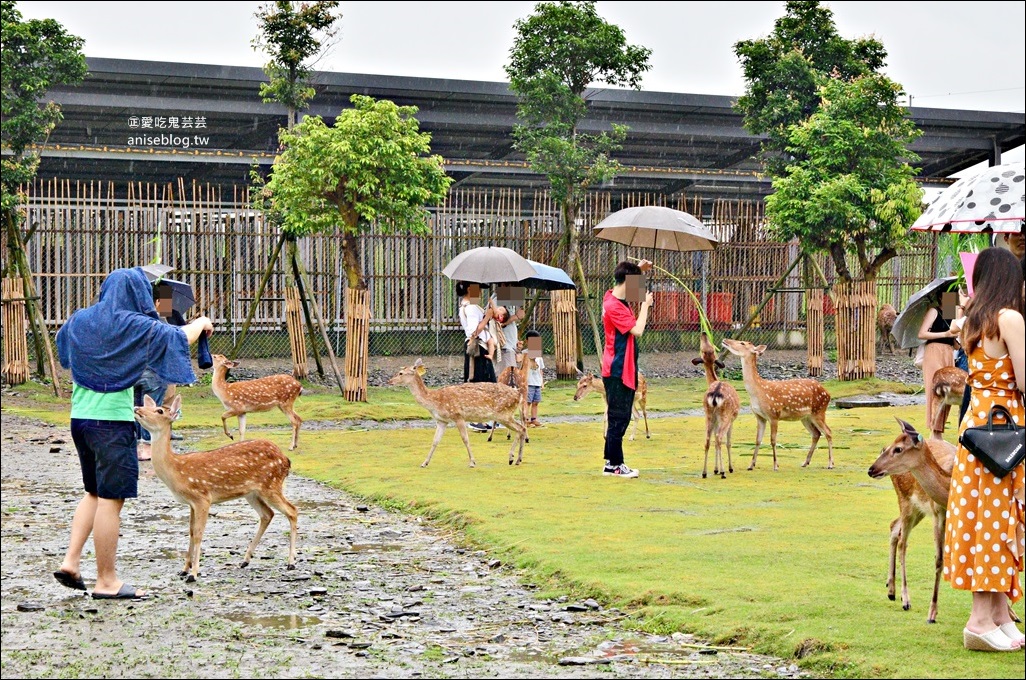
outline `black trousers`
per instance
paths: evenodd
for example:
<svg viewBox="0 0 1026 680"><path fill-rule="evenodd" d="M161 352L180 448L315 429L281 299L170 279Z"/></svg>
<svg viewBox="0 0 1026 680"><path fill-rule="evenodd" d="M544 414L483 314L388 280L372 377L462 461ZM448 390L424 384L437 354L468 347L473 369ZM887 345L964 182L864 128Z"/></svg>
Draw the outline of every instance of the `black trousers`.
<svg viewBox="0 0 1026 680"><path fill-rule="evenodd" d="M465 353L464 356L464 363L463 382L496 382L493 361L482 355L474 357L474 375L473 379L469 379L471 357Z"/></svg>
<svg viewBox="0 0 1026 680"><path fill-rule="evenodd" d="M617 377L603 377L608 407L608 419L604 451L607 466L617 466L624 463L622 441L631 420L635 391L625 386L621 379Z"/></svg>

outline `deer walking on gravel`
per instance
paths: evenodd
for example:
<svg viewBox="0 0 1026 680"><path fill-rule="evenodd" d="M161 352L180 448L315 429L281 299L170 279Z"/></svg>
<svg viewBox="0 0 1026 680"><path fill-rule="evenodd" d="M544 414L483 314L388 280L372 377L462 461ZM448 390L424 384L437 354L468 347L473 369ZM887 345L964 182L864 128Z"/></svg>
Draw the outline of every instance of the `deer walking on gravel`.
<svg viewBox="0 0 1026 680"><path fill-rule="evenodd" d="M932 380L931 390L935 397L936 410L933 416L932 430L937 433L942 432L947 420L952 406L960 407L968 375L967 372L955 366L947 366L937 370L934 374Z"/></svg>
<svg viewBox="0 0 1026 680"><path fill-rule="evenodd" d="M239 366L239 362L230 360L223 355L213 355L213 371L212 390L226 410L221 416L224 432L230 439L234 439L227 428L227 418L238 417L240 442L245 440L246 414L271 410L276 407L286 414L292 426L293 432L290 450L294 450L298 443L298 434L303 419L294 411L294 403L301 393L302 387L301 383L290 375L281 374L243 381L227 382L226 378L228 369Z"/></svg>
<svg viewBox="0 0 1026 680"><path fill-rule="evenodd" d="M895 569L896 553L900 562L902 583L902 604L904 611L911 608L906 575L906 552L909 533L928 514L933 517L935 552L935 583L927 621L932 624L936 621L938 592L943 565L943 550L947 500L956 447L946 441L934 439L924 439L911 424L898 418L902 431L869 468L868 475L876 480L890 474L898 499L900 516L891 523L889 569L887 585L889 599L895 600Z"/></svg>
<svg viewBox="0 0 1026 680"><path fill-rule="evenodd" d="M739 396L735 388L728 383L719 380L716 371L717 367L723 368L724 364L716 358L716 350L704 332L701 337L701 358L692 359L692 365L704 365L708 388L703 400L706 423L705 454L702 477L706 478L711 436L715 433L714 477L717 473L725 480L725 470L722 458L722 445L725 440L729 470L733 474L731 450L732 427L740 409Z"/></svg>
<svg viewBox="0 0 1026 680"><path fill-rule="evenodd" d="M420 358L412 366L404 367L389 380L389 385L406 385L418 403L429 411L436 423L436 433L428 455L420 467L428 466L447 426L453 423L457 428L468 452L469 468L476 465L470 447L466 423L498 421L518 436L509 450L509 464L514 465L514 451L519 447L519 453L515 460L515 464L520 465L527 434L527 428L516 420L515 413L521 402L521 393L517 389L498 383L465 383L434 389L427 388L422 377L424 367Z"/></svg>
<svg viewBox="0 0 1026 680"><path fill-rule="evenodd" d="M167 486L175 498L190 507L190 541L182 576L186 576L188 582L194 582L198 576L201 543L212 505L244 497L259 515L257 531L246 552L242 565L246 567L274 515L274 509L284 514L290 522L290 544L287 569L295 569L298 509L283 495L283 485L291 466L289 458L272 442L265 440L253 440L231 444L214 450L180 454L174 454L170 448L171 425L181 406L181 396L176 396L169 406L159 406L146 394L143 406L134 408L135 419L151 433L152 462L156 476Z"/></svg>
<svg viewBox="0 0 1026 680"><path fill-rule="evenodd" d="M608 403L606 399L605 388L602 378L591 373L583 373L578 369L579 379L573 401L578 401L590 392L594 391L601 395L604 403L603 420L603 437L605 437L608 424ZM644 418L646 438L651 438L647 417L647 381L642 373L638 370L637 379L637 388L635 394L633 406L633 426L629 441L634 441L639 419Z"/></svg>
<svg viewBox="0 0 1026 680"><path fill-rule="evenodd" d="M890 354L894 355L894 339L891 334L897 315L896 309L890 303L885 303L880 307L877 317L877 327L879 334L879 338L878 345L886 346L889 350Z"/></svg>
<svg viewBox="0 0 1026 680"><path fill-rule="evenodd" d="M757 434L752 460L748 470L754 469L767 422L770 426L771 442L773 454L773 470L778 471L776 445L778 424L780 420L789 421L800 420L813 438L805 461L801 467L809 465L821 435L826 437L828 444L828 470L834 467L832 452L832 432L826 422L826 413L831 397L825 388L814 379L766 380L760 377L757 368L757 359L766 349L765 345L755 346L750 342L724 339L724 344L730 352L741 358L745 390L749 393L751 408L757 420Z"/></svg>

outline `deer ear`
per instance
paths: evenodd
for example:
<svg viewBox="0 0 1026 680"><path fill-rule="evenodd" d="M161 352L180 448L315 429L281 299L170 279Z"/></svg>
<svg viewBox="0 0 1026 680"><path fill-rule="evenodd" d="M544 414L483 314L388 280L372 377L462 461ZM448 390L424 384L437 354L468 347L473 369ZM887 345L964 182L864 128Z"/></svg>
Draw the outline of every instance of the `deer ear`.
<svg viewBox="0 0 1026 680"><path fill-rule="evenodd" d="M725 363L719 360L715 360L715 362L714 362L717 367L721 369L725 368Z"/></svg>
<svg viewBox="0 0 1026 680"><path fill-rule="evenodd" d="M144 403L143 405L148 408L152 408L156 407L156 403L151 396L146 394L143 399Z"/></svg>
<svg viewBox="0 0 1026 680"><path fill-rule="evenodd" d="M170 404L169 408L172 413L176 413L180 411L181 403L181 395L176 395Z"/></svg>
<svg viewBox="0 0 1026 680"><path fill-rule="evenodd" d="M412 366L417 367L424 365L421 358L417 358Z"/></svg>
<svg viewBox="0 0 1026 680"><path fill-rule="evenodd" d="M422 364L414 366L414 369L417 374L423 376L426 372L426 367Z"/></svg>
<svg viewBox="0 0 1026 680"><path fill-rule="evenodd" d="M696 366L702 364L703 362L702 360L697 358L693 358L691 361L692 364Z"/></svg>
<svg viewBox="0 0 1026 680"><path fill-rule="evenodd" d="M896 419L902 427L903 432L913 440L918 443L922 442L923 439L921 434L915 429L915 427L906 421L896 417Z"/></svg>
<svg viewBox="0 0 1026 680"><path fill-rule="evenodd" d="M757 355L761 355L766 351L767 347L767 346L763 344L764 345L760 345L753 348L753 352Z"/></svg>

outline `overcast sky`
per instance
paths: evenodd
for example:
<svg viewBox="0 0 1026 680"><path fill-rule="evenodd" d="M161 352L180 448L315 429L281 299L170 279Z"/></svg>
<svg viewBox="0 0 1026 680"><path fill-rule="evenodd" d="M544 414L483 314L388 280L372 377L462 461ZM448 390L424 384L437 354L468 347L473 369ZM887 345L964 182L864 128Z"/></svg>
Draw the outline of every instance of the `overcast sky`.
<svg viewBox="0 0 1026 680"><path fill-rule="evenodd" d="M904 87L914 106L1023 113L1026 99L1026 4L1020 0L1007 2L823 2L832 11L840 35L849 39L874 35L889 52L885 73ZM506 82L505 67L514 34L513 23L532 14L534 2L342 2L339 41L316 68L328 71ZM84 40L86 56L261 67L266 58L250 45L258 30L253 16L260 2L17 2L24 18L53 18ZM629 43L650 47L652 69L643 76L644 90L733 96L743 94L744 80L732 46L739 40L766 38L784 12L785 2L597 2L599 16L623 29Z"/></svg>

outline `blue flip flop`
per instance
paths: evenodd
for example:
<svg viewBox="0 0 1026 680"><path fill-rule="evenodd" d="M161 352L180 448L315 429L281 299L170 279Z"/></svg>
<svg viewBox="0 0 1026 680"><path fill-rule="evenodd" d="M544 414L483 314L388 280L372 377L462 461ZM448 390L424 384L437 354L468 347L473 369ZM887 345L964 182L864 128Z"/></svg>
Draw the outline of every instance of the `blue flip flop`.
<svg viewBox="0 0 1026 680"><path fill-rule="evenodd" d="M124 582L122 586L116 594L107 594L92 592L92 599L120 599L139 600L148 599L149 595L137 595L138 589L134 586Z"/></svg>
<svg viewBox="0 0 1026 680"><path fill-rule="evenodd" d="M68 588L78 590L87 590L86 586L80 575L75 575L62 570L58 570L53 573L56 580L62 585Z"/></svg>

